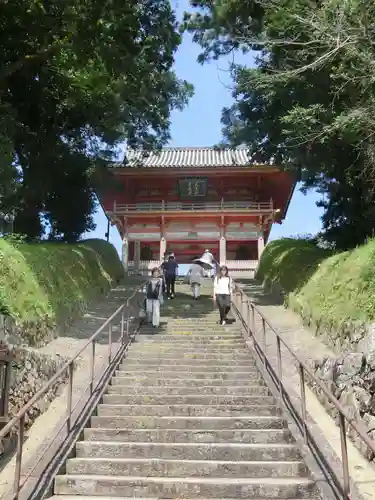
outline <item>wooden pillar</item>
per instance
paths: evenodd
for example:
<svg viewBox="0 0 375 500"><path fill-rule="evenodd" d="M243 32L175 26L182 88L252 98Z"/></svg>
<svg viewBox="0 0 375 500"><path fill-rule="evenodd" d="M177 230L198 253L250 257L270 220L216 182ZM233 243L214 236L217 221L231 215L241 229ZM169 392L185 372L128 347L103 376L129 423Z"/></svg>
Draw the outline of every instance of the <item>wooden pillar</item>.
<svg viewBox="0 0 375 500"><path fill-rule="evenodd" d="M259 236L258 239L258 260L260 260L262 254L264 249L264 240L263 236Z"/></svg>
<svg viewBox="0 0 375 500"><path fill-rule="evenodd" d="M127 235L125 234L122 241L122 262L124 269L125 273L129 272L128 271L129 259L129 241Z"/></svg>
<svg viewBox="0 0 375 500"><path fill-rule="evenodd" d="M140 251L140 242L139 240L135 240L134 243L134 268L138 270L140 266L140 256L141 258Z"/></svg>
<svg viewBox="0 0 375 500"><path fill-rule="evenodd" d="M219 250L219 261L221 266L226 264L226 243L225 226L222 225L220 229L220 233Z"/></svg>
<svg viewBox="0 0 375 500"><path fill-rule="evenodd" d="M160 243L160 262L163 262L165 253L166 253L167 245L167 244L166 240L164 236L161 236Z"/></svg>
<svg viewBox="0 0 375 500"><path fill-rule="evenodd" d="M159 257L161 264L164 260L164 256L166 252L167 248L167 242L165 236L164 216L163 215L162 220L160 226L160 236L161 234L160 243L160 255ZM164 199L163 201L163 210L164 208Z"/></svg>

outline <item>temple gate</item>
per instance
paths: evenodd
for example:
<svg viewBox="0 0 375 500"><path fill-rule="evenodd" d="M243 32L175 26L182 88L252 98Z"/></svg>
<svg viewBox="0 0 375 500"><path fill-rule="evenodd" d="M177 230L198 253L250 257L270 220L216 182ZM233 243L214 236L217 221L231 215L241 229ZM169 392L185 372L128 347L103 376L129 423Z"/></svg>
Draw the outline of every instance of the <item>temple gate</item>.
<svg viewBox="0 0 375 500"><path fill-rule="evenodd" d="M118 229L123 241L122 261L126 271L147 272L160 263L166 250L173 249L179 263L190 263L193 258L201 255L207 247L221 264L226 264L234 276L251 276L256 268L274 222L281 223L285 216L295 184L294 177L272 165L263 165L251 163L248 158L248 150L244 148L219 150L212 148L167 148L144 157L139 151L127 151L126 162L112 165L110 169L116 180L112 189L97 193L108 218Z"/></svg>

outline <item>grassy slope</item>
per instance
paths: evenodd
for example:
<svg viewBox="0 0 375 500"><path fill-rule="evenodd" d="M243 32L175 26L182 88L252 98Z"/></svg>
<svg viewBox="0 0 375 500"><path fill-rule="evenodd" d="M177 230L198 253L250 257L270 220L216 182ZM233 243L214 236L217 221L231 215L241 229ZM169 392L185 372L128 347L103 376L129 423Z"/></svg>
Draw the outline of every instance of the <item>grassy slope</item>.
<svg viewBox="0 0 375 500"><path fill-rule="evenodd" d="M374 321L375 317L375 240L354 250L333 255L329 251L322 250L307 242L289 239L284 239L270 243L266 248L260 264L258 277L268 285L279 285L285 293L290 307L300 313L305 322L313 325L317 331L328 335L332 342L340 341L349 336L361 325Z"/></svg>
<svg viewBox="0 0 375 500"><path fill-rule="evenodd" d="M280 289L285 295L299 290L313 274L316 270L320 262L330 254L326 251L318 248L313 244L303 240L297 240L288 238L285 238L271 242L267 245L261 257L257 274L257 278L264 282L267 287Z"/></svg>
<svg viewBox="0 0 375 500"><path fill-rule="evenodd" d="M90 300L96 295L108 289L111 284L122 276L123 269L116 251L113 246L101 240L90 240L74 245L55 243L31 244L14 244L0 238L0 312L12 316L24 332L25 341L31 345L36 345L52 329L65 324L85 310Z"/></svg>

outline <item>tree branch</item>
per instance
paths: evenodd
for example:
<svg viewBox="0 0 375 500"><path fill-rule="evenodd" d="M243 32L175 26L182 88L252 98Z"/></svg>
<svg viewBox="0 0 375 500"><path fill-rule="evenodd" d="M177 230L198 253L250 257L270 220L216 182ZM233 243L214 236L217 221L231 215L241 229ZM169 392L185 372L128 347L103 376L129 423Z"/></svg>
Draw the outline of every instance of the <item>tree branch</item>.
<svg viewBox="0 0 375 500"><path fill-rule="evenodd" d="M53 52L70 46L70 42L66 40L57 42L46 48L45 48L34 54L27 55L20 59L12 63L11 63L0 71L0 83L1 83L14 73L22 69L26 65L39 60L44 60L48 58Z"/></svg>

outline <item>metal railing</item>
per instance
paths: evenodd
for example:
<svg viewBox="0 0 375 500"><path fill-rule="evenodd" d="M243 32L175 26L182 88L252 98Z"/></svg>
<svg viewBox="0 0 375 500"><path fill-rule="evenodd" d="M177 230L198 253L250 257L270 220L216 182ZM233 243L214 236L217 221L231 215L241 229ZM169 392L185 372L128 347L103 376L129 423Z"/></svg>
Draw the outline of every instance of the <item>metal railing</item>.
<svg viewBox="0 0 375 500"><path fill-rule="evenodd" d="M260 310L241 288L235 285L235 298L234 303L248 337L252 340L254 348L264 369L271 378L278 393L278 400L279 408L283 404L291 415L303 437L304 443L312 452L326 478L332 482L338 497L348 500L352 500L353 489L350 478L347 442L347 433L349 428L353 429L375 456L375 441L369 438L364 427L353 418L349 414L337 399L321 381L316 377L308 366L300 359ZM309 430L307 421L306 382L307 377L318 387L338 412L338 419L340 431L341 460L342 470L342 479L339 478L327 461ZM299 410L291 400L284 386L283 379L282 347L287 350L292 357L298 369L301 406ZM276 341L276 351L277 365L276 370L272 365L267 354L267 329L271 332ZM256 326L256 314L261 322L261 342L258 338L259 333Z"/></svg>
<svg viewBox="0 0 375 500"><path fill-rule="evenodd" d="M108 348L107 363L107 370L112 365L119 362L122 354L129 346L139 326L138 316L133 311L138 305L136 299L138 294L144 292L144 282L134 290L130 296L96 331L79 351L57 371L55 375L28 401L0 432L0 442L3 440L17 428L17 442L16 459L12 494L6 500L18 500L22 489L39 464L39 461L34 464L32 468L25 476L21 484L21 474L23 458L25 431L25 419L28 412L33 406L59 383L67 379L66 415L61 426L51 440L45 454L60 433L66 426L67 436L69 436L78 418L73 418L74 410L78 408L86 394L89 390L88 400L86 404L90 405L90 398L101 384L106 376L105 370L100 380L96 379L96 363L96 347L102 334L107 336L106 342ZM74 368L78 358L88 349L90 349L90 370L88 384L80 398L73 407ZM117 341L115 337L115 328L119 332ZM108 372L107 377L109 381L110 372ZM113 345L116 350L113 352Z"/></svg>
<svg viewBox="0 0 375 500"><path fill-rule="evenodd" d="M198 211L216 211L221 212L240 211L247 212L252 211L256 212L273 211L273 202L271 201L262 202L242 201L194 202L158 202L127 204L114 204L113 211L114 214L120 214L132 212L164 212L187 211L195 212Z"/></svg>

